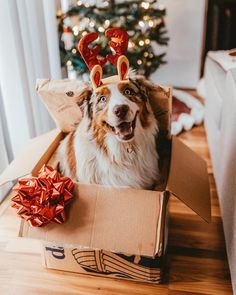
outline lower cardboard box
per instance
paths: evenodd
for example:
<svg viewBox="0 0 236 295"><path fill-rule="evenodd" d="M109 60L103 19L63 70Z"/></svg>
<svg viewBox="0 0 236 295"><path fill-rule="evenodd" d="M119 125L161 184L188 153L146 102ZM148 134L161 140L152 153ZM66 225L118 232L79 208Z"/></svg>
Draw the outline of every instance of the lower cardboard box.
<svg viewBox="0 0 236 295"><path fill-rule="evenodd" d="M90 189L81 185L79 192L80 194L72 206L70 214L77 218L70 218L65 226L61 228L60 233L54 226L50 229L44 230L40 233L30 229L24 222L22 224L21 235L25 237L31 237L35 235L42 240L42 259L44 267L51 269L57 269L72 272L131 280L150 283L160 283L162 279L165 265L165 259L167 240L167 215L168 193L161 193L157 196L151 196L151 201L146 209L143 204L144 200L140 195L137 200L136 192L132 193L129 192L129 202L125 201L126 193L117 191L116 197L118 201L114 204L109 191L99 190L99 195L93 193L88 195ZM149 224L143 223L136 230L137 224L137 219L141 221L147 219L147 214L153 218ZM123 210L132 212L128 218L129 224L126 224L127 216L120 218L123 214ZM110 208L110 205L117 205L119 203L119 209ZM134 199L136 199L135 205L137 210L132 211ZM86 220L83 219L85 209L86 211ZM96 208L94 208L94 200L96 203ZM149 230L145 230L148 224Z"/></svg>
<svg viewBox="0 0 236 295"><path fill-rule="evenodd" d="M74 193L75 199L67 209L67 221L62 224L51 223L43 227L32 227L23 219L19 231L19 236L26 238L38 239L42 240L42 254L44 266L49 268L108 277L113 277L151 283L160 283L162 279L166 252L168 223L167 222L169 195L175 195L206 221L210 221L210 196L206 165L204 161L177 139L173 137L171 141L171 154L167 181L162 191L148 190L140 190L128 188L116 188L79 183L75 184ZM32 174L37 176L37 172L44 163L52 164L56 150L63 136L60 131L55 130L32 140L19 157L15 159L0 177L0 184L14 178L15 173L22 175ZM26 154L28 154L28 170L23 169ZM184 155L186 161L181 161Z"/></svg>
<svg viewBox="0 0 236 295"><path fill-rule="evenodd" d="M155 115L161 113L159 120L161 122L157 147L160 158L159 166L163 180L161 186L154 190L140 190L128 188L115 188L97 185L79 183L75 184L74 193L75 199L67 209L67 221L62 224L51 223L43 227L32 227L23 219L19 231L19 236L26 238L38 239L42 240L42 254L44 267L106 277L113 277L151 283L161 283L165 267L165 259L168 234L168 201L170 196L174 196L184 203L208 223L211 218L211 208L208 175L206 164L202 159L177 138L169 136L170 116L170 106L171 90L159 87L153 91L158 100L153 100ZM41 167L47 163L55 167L57 166L56 151L64 135L61 131L57 129L31 140L25 148L0 176L0 185L27 175L37 176ZM63 81L63 85L67 82Z"/></svg>

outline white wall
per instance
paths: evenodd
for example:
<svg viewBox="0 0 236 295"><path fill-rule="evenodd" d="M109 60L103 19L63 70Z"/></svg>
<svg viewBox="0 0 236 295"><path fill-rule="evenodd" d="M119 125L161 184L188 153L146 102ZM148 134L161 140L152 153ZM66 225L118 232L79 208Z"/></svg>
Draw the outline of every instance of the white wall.
<svg viewBox="0 0 236 295"><path fill-rule="evenodd" d="M167 54L166 59L168 63L160 68L150 78L161 84L174 86L178 87L195 88L200 76L201 58L204 35L206 4L207 0L160 0L159 3L164 4L167 10L166 23L170 40L167 49ZM163 51L163 48L159 50Z"/></svg>

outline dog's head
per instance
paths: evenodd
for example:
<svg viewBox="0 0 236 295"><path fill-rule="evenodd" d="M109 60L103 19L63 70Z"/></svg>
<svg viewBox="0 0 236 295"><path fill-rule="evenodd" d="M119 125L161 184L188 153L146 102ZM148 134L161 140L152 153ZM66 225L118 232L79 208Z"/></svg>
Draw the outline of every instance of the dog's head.
<svg viewBox="0 0 236 295"><path fill-rule="evenodd" d="M117 81L117 83L109 84L96 91L91 88L83 92L78 99L78 103L82 110L84 118L88 119L89 125L92 130L95 137L104 137L109 134L114 136L119 142L126 142L134 140L137 133L136 130L139 126L144 129L150 125L152 120L155 120L149 101L148 94L148 81L143 77L139 76L135 76L126 81Z"/></svg>
<svg viewBox="0 0 236 295"><path fill-rule="evenodd" d="M120 142L126 142L134 140L137 133L137 128L147 128L155 119L150 106L148 98L148 82L144 77L134 76L133 78L128 74L129 68L129 62L124 54L127 50L129 37L126 32L118 28L110 28L105 33L106 37L112 38L109 44L115 51L114 55L109 54L103 58L97 56L99 49L97 45L93 48L88 46L99 37L96 32L85 35L80 41L78 46L79 50L85 61L88 67L91 71L90 76L92 87L83 93L77 102L82 108L84 115L89 121L89 128L92 128L94 136L99 143L103 142L107 135L113 136ZM102 67L106 62L107 59L117 67L118 75L102 79Z"/></svg>

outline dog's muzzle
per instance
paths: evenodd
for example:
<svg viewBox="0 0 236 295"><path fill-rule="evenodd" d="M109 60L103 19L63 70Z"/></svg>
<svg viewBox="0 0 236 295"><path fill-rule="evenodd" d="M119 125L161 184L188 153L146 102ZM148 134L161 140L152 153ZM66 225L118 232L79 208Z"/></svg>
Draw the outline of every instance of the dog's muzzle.
<svg viewBox="0 0 236 295"><path fill-rule="evenodd" d="M120 141L130 141L134 136L135 129L136 123L136 119L137 115L136 113L134 120L130 121L131 122L124 121L119 123L118 125L114 126L111 125L107 123L107 124L112 132L115 134Z"/></svg>

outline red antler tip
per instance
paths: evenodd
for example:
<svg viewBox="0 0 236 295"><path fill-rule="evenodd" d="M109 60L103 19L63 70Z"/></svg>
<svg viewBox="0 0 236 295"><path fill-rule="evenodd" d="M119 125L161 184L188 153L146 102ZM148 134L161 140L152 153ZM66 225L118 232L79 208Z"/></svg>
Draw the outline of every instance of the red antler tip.
<svg viewBox="0 0 236 295"><path fill-rule="evenodd" d="M122 30L119 28L111 28L106 30L105 35L106 37L111 38L111 41L109 42L109 46L113 48L115 51L115 55L109 54L107 55L107 59L116 66L117 64L118 57L125 54L127 50L128 46L129 36L127 32Z"/></svg>
<svg viewBox="0 0 236 295"><path fill-rule="evenodd" d="M99 64L97 65L103 66L106 62L106 58L102 57L103 58L98 58L97 56L100 50L99 46L97 45L95 45L92 49L88 46L93 42L99 37L98 33L94 32L91 32L82 37L78 44L78 49L85 62L89 69L90 71L95 65Z"/></svg>

